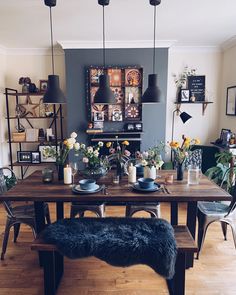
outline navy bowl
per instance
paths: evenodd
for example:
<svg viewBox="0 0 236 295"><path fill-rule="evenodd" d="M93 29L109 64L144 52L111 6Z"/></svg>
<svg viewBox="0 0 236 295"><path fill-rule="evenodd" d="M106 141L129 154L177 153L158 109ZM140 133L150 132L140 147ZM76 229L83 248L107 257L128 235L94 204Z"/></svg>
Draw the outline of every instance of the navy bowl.
<svg viewBox="0 0 236 295"><path fill-rule="evenodd" d="M82 190L91 190L95 189L95 187L96 181L92 179L82 179L84 180L80 180L79 183Z"/></svg>
<svg viewBox="0 0 236 295"><path fill-rule="evenodd" d="M139 178L138 181L140 187L144 189L148 189L153 187L154 185L154 180L151 178Z"/></svg>

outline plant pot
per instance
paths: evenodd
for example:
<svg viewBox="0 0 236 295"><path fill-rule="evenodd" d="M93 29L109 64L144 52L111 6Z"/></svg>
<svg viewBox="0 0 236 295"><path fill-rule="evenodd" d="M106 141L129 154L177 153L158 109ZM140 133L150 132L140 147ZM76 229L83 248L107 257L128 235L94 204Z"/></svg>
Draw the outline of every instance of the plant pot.
<svg viewBox="0 0 236 295"><path fill-rule="evenodd" d="M182 181L183 180L184 172L184 164L182 163L177 163L176 171L177 175L177 179L178 181Z"/></svg>
<svg viewBox="0 0 236 295"><path fill-rule="evenodd" d="M151 178L155 180L157 176L156 169L157 168L153 166L151 167L146 166L145 168L144 166L144 178Z"/></svg>

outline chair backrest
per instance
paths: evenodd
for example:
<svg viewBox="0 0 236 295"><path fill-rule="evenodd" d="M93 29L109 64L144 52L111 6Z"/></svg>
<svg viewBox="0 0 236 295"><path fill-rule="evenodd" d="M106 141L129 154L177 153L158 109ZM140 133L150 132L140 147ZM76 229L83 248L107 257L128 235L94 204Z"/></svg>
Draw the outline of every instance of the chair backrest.
<svg viewBox="0 0 236 295"><path fill-rule="evenodd" d="M233 188L232 197L231 203L230 203L227 215L231 214L235 209L236 207L236 184Z"/></svg>
<svg viewBox="0 0 236 295"><path fill-rule="evenodd" d="M7 191L12 187L16 185L17 181L17 179L14 172L8 167L2 167L4 168L0 168L0 194L1 194ZM4 201L3 204L6 211L8 215L13 216L11 202L9 201Z"/></svg>

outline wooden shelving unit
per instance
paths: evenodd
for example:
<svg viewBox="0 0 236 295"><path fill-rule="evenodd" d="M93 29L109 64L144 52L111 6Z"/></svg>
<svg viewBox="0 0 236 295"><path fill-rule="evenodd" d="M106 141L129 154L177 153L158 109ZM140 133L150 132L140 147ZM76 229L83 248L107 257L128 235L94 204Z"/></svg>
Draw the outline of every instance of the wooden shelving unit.
<svg viewBox="0 0 236 295"><path fill-rule="evenodd" d="M189 104L202 105L202 115L204 116L206 109L209 104L213 104L213 102L206 101L202 101L188 102L183 101L181 102L175 102L176 106L177 104L177 109L179 109L180 111L181 105L182 104Z"/></svg>
<svg viewBox="0 0 236 295"><path fill-rule="evenodd" d="M8 131L8 139L10 159L10 166L12 170L15 167L20 167L21 173L21 178L23 179L27 171L30 166L44 166L51 165L54 163L44 162L38 164L28 163L22 163L14 162L13 157L13 144L18 146L18 151L22 151L24 146L24 150L27 150L26 144L33 144L37 145L42 144L49 144L49 141L13 141L11 136L13 127L17 126L18 130L20 128L22 120L26 121L30 127L30 128L34 128L34 124L35 124L37 120L47 120L47 128L53 128L55 136L55 142L52 143L57 146L59 145L63 136L63 120L64 118L62 114L62 105L59 105L59 107L57 110L54 104L53 109L53 116L36 116L38 117L30 116L16 116L10 113L10 106L16 105L15 106L19 105L20 98L25 97L28 102L30 97L38 97L40 101L44 94L45 93L22 93L10 88L5 88L6 104L6 116ZM36 151L39 149L37 147Z"/></svg>

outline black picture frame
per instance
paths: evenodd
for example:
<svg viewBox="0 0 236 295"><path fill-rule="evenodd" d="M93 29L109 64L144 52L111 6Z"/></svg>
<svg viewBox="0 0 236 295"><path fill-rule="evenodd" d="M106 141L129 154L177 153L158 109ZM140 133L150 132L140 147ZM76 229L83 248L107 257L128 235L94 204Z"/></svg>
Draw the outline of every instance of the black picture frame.
<svg viewBox="0 0 236 295"><path fill-rule="evenodd" d="M31 151L17 151L17 162L20 163L31 163L32 155L31 156Z"/></svg>
<svg viewBox="0 0 236 295"><path fill-rule="evenodd" d="M31 163L34 164L40 164L41 162L41 155L39 151L32 151L31 154Z"/></svg>
<svg viewBox="0 0 236 295"><path fill-rule="evenodd" d="M222 145L227 145L229 141L231 134L231 130L229 129L223 129L225 128L221 129L220 140Z"/></svg>
<svg viewBox="0 0 236 295"><path fill-rule="evenodd" d="M226 115L229 116L236 116L236 86L229 86L231 87L227 87L226 100Z"/></svg>
<svg viewBox="0 0 236 295"><path fill-rule="evenodd" d="M205 101L205 92L206 76L204 75L197 75L193 76L188 76L188 88L190 91L191 96L195 96L197 102L198 101Z"/></svg>

